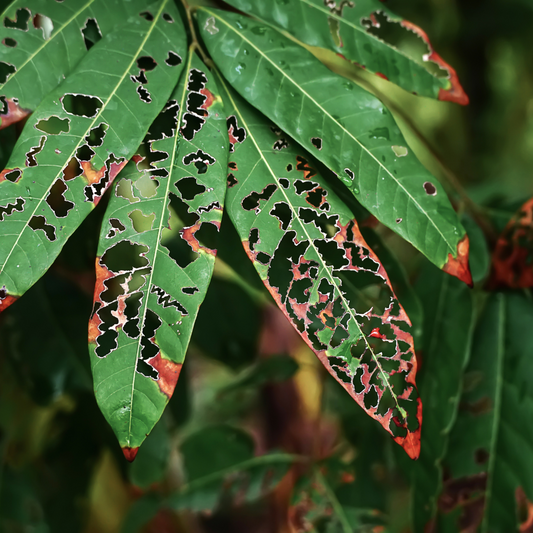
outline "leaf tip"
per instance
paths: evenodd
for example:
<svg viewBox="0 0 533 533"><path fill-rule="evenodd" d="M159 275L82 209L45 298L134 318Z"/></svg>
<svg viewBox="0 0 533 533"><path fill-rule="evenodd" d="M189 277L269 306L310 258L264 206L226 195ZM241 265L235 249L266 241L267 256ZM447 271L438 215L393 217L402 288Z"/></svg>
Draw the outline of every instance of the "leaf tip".
<svg viewBox="0 0 533 533"><path fill-rule="evenodd" d="M467 284L471 289L473 286L473 281L468 261L469 257L469 240L466 234L459 242L457 248L457 257L453 257L451 253L448 256L448 260L442 268L443 271L451 275L456 277Z"/></svg>
<svg viewBox="0 0 533 533"><path fill-rule="evenodd" d="M132 448L126 446L122 448L122 449L124 456L129 463L133 462L139 450L139 447Z"/></svg>
<svg viewBox="0 0 533 533"><path fill-rule="evenodd" d="M420 396L417 399L417 412L416 417L418 421L418 426L416 430L412 431L408 431L406 437L395 437L394 441L401 446L412 460L416 460L419 458L421 445L422 410L422 402Z"/></svg>

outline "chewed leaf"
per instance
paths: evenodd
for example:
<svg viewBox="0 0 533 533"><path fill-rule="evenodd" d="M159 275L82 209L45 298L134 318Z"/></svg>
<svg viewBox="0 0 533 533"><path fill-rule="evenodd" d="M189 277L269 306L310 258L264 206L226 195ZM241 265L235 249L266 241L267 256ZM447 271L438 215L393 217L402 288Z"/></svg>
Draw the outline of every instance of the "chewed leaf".
<svg viewBox="0 0 533 533"><path fill-rule="evenodd" d="M138 448L159 419L175 388L199 308L205 296L214 266L215 254L210 239L220 226L225 190L228 143L221 100L211 74L194 54L190 54L180 82L164 109L152 127L142 148L145 157L138 156L125 168L108 204L102 227L97 255L97 283L94 295L94 308L89 327L90 350L97 401L104 415L114 430L127 458L132 460Z"/></svg>
<svg viewBox="0 0 533 533"><path fill-rule="evenodd" d="M533 198L524 203L516 214L509 222L498 240L493 254L492 263L493 270L490 282L493 287L524 288L533 287Z"/></svg>
<svg viewBox="0 0 533 533"><path fill-rule="evenodd" d="M167 23L162 16L168 10L175 11L172 0L164 0L157 5L152 22L141 18L135 23L105 37L94 46L72 74L56 89L48 95L26 124L5 170L0 175L0 311L21 295L41 277L57 256L68 238L100 200L108 187L138 147L148 128L167 100L184 66L167 67L164 62L170 48L184 54L185 36L183 25ZM144 71L138 62L149 53L157 66L144 74L149 82L152 103L147 104L137 96L138 83L129 77Z"/></svg>
<svg viewBox="0 0 533 533"><path fill-rule="evenodd" d="M108 34L131 16L138 16L139 12L146 8L146 2L139 0L128 1L122 0L90 0L68 4L64 4L52 1L26 0L14 0L0 16L0 65L7 65L10 73L7 79L0 78L0 129L23 118L37 107L45 96L58 85L65 76L69 74L96 40ZM88 28L92 28L92 39L89 40Z"/></svg>
<svg viewBox="0 0 533 533"><path fill-rule="evenodd" d="M365 242L350 210L326 185L325 181L309 163L292 139L281 132L225 86L225 103L230 141L233 145L229 166L228 212L260 277L280 308L327 369L369 415L376 419L413 458L418 457L421 422L421 405L415 385L416 363L409 319L395 296L386 273L378 258Z"/></svg>
<svg viewBox="0 0 533 533"><path fill-rule="evenodd" d="M462 105L468 104L468 97L461 86L455 70L443 60L434 50L425 32L417 26L396 16L380 0L295 0L279 5L273 10L271 0L228 0L228 3L242 11L256 16L286 30L306 44L330 49L343 57L415 94L458 103ZM431 62L443 71L441 76L429 71L421 64L398 49L381 35L384 25L396 25L412 32L419 37L427 48L427 52L423 57L423 62Z"/></svg>
<svg viewBox="0 0 533 533"><path fill-rule="evenodd" d="M421 164L410 149L402 150L407 144L394 120L378 99L354 83L334 74L309 52L274 30L237 14L202 8L198 12L200 28L209 51L232 86L249 102L335 173L362 205L380 221L411 243L439 267L469 284L471 279L468 263L468 238L441 185ZM212 34L204 28L211 18L219 31ZM228 41L236 43L230 48L221 44Z"/></svg>

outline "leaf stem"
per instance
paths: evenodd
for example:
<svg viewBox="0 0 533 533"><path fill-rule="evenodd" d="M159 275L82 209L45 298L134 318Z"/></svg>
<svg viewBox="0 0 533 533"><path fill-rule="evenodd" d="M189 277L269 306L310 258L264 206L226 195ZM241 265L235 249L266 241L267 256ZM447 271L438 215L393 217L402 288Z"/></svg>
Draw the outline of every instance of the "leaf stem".
<svg viewBox="0 0 533 533"><path fill-rule="evenodd" d="M203 49L198 40L194 21L192 15L196 10L198 6L191 6L188 4L188 0L181 0L181 1L186 12L187 18L188 23L192 38L192 42L189 48L191 53L195 50L197 50L201 57L203 61L208 67L212 67L213 63L206 53Z"/></svg>

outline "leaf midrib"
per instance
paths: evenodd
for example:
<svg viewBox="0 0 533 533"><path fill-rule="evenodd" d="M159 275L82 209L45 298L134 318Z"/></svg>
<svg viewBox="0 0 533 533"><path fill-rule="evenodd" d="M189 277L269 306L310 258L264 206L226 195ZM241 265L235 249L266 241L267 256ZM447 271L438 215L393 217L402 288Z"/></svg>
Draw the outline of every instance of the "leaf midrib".
<svg viewBox="0 0 533 533"><path fill-rule="evenodd" d="M381 376L392 396L402 418L404 418L402 414L404 410L398 403L397 397L390 384L388 377L379 361L366 336L362 331L358 321L344 295L337 285L327 266L323 260L321 255L314 244L313 240L301 222L295 209L292 203L286 194L284 189L279 182L278 178L266 159L263 154L263 152L259 147L246 121L239 111L239 110L227 88L221 76L219 75L220 80L243 124L254 144L258 153L272 176L276 182L279 190L281 191L293 213L293 220L298 221L303 232L307 237L308 241L322 264L332 285L334 286L352 319L355 323L376 364ZM244 184L251 175L251 172L243 183Z"/></svg>
<svg viewBox="0 0 533 533"><path fill-rule="evenodd" d="M263 58L279 71L282 75L316 105L324 115L328 116L342 131L356 142L360 146L362 151L371 157L377 163L379 168L385 172L407 196L432 225L451 251L453 257L457 256L457 251L448 241L438 226L417 201L396 177L383 164L371 151L354 136L341 124L308 93L282 69L274 62L259 48L253 42L248 39L240 32L222 18L212 11L203 7L201 9L210 14L226 25L229 29L235 33L245 42L254 48L259 54Z"/></svg>
<svg viewBox="0 0 533 533"><path fill-rule="evenodd" d="M65 160L67 165L74 156L77 150L93 126L100 117L130 71L138 55L142 50L148 39L151 35L161 13L168 0L162 0L161 5L157 14L146 33L146 34L128 66L101 108L90 123L85 132L80 138L80 140L76 145L69 156ZM23 229L19 234L4 262L0 268L1 273L8 261L28 227L29 223L43 202L55 182L63 171L64 164L55 176L35 207Z"/></svg>

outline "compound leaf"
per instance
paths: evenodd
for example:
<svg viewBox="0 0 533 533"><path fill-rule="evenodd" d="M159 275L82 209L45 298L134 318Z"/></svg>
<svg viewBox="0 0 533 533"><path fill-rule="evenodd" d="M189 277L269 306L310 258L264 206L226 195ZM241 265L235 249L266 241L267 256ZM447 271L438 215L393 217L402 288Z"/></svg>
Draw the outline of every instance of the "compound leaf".
<svg viewBox="0 0 533 533"><path fill-rule="evenodd" d="M531 385L533 342L531 327L533 319L533 304L527 296L515 293L491 294L475 331L471 359L466 371L458 418L451 434L448 453L444 461L447 477L439 502L438 531L448 532L465 531L498 532L518 530L517 504L520 500L520 493L524 494L529 501L533 501L533 464L530 459L533 452L533 428L529 422L533 415L533 390Z"/></svg>
<svg viewBox="0 0 533 533"><path fill-rule="evenodd" d="M423 532L436 515L438 497L442 488L442 462L446 454L450 434L457 415L463 373L470 354L474 322L473 305L471 291L458 280L444 274L428 264L417 282L417 290L423 303L425 321L424 328L424 339L421 351L423 361L419 378L420 392L424 407L425 424L421 442L421 455L419 461L414 465L413 492L413 507L414 531Z"/></svg>
<svg viewBox="0 0 533 533"><path fill-rule="evenodd" d="M131 16L137 15L146 8L146 2L139 0L90 0L60 3L47 0L15 0L0 16L0 100L2 107L0 111L0 129L23 118L37 107L45 96L61 82L72 70L96 40L106 35Z"/></svg>
<svg viewBox="0 0 533 533"><path fill-rule="evenodd" d="M89 339L93 374L97 401L104 415L114 430L127 458L133 460L140 445L160 417L176 385L199 308L205 296L214 266L215 252L210 244L220 225L225 192L228 143L222 104L211 74L195 54L189 54L186 68L179 84L158 121L164 126L158 134L154 133L155 123L148 136L163 135L162 139L147 143L146 160L136 156L124 171L114 189L105 215L99 242L96 265L97 279L94 297L95 305L89 328Z"/></svg>
<svg viewBox="0 0 533 533"><path fill-rule="evenodd" d="M60 86L49 94L27 122L4 171L0 173L0 310L4 309L38 280L50 266L68 238L99 201L107 188L138 147L148 128L167 100L183 68L179 54L185 49L185 32L176 9L171 0L162 0L151 22L139 16L127 26L105 37L94 46L75 70ZM170 23L163 16L168 11L173 14L175 22Z"/></svg>
<svg viewBox="0 0 533 533"><path fill-rule="evenodd" d="M329 49L349 60L413 93L446 101L451 101L464 105L468 104L468 98L460 84L455 70L449 65L434 51L427 35L421 28L395 15L378 0L337 1L325 0L293 0L284 3L265 0L228 0L229 4L240 10L258 17L287 31L306 44ZM379 27L390 25L398 25L420 37L429 50L423 59L437 65L447 74L440 77L383 39Z"/></svg>
<svg viewBox="0 0 533 533"><path fill-rule="evenodd" d="M411 243L440 268L470 284L472 280L468 264L468 238L442 187L406 146L405 140L390 114L379 100L354 83L332 73L309 52L274 30L240 15L204 8L198 11L199 22L203 37L212 56L226 78L239 93L329 168L334 171L363 205L380 221Z"/></svg>
<svg viewBox="0 0 533 533"><path fill-rule="evenodd" d="M421 406L415 386L416 365L409 319L395 296L384 268L362 237L352 213L333 192L326 187L325 181L306 160L295 143L225 86L224 93L230 143L227 210L260 277L280 308L327 369L367 413L378 421L412 457L418 457L421 419Z"/></svg>

